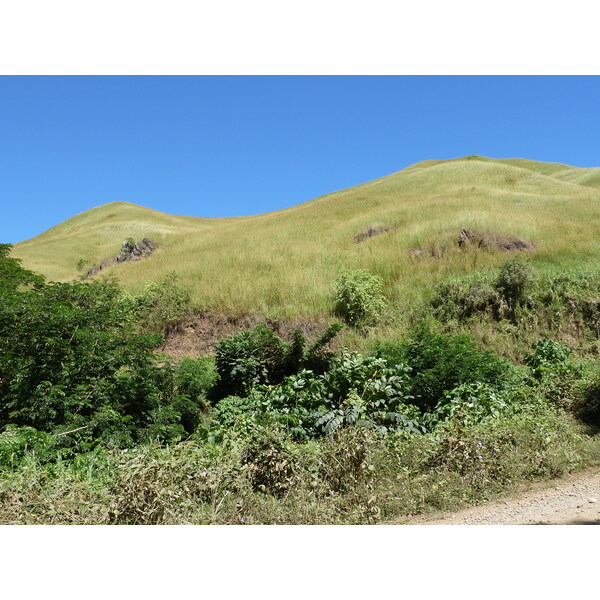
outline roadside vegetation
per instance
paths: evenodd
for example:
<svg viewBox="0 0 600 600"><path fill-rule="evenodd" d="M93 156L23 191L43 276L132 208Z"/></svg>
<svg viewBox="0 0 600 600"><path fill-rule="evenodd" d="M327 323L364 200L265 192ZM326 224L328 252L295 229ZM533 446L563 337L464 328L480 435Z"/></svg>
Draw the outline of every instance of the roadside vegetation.
<svg viewBox="0 0 600 600"><path fill-rule="evenodd" d="M265 324L232 335L217 342L214 355L176 360L156 352L164 336L184 326L194 301L186 280L169 275L136 291L126 291L108 277L86 282L51 283L13 259L10 245L0 245L0 523L196 524L325 523L379 523L402 516L481 502L526 481L558 476L574 469L600 464L600 373L597 367L600 274L576 269L553 275L521 258L503 256L497 267L443 278L418 302L402 334L390 327L385 277L362 268L341 270L331 280L329 304L330 325L310 339L298 329L285 340ZM351 348L345 341L361 340Z"/></svg>

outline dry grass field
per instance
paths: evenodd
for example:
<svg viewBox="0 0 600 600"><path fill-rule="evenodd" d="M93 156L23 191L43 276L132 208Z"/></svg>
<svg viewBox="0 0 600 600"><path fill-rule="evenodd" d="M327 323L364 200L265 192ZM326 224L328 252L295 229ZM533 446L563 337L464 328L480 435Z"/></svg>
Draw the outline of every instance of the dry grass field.
<svg viewBox="0 0 600 600"><path fill-rule="evenodd" d="M32 239L16 244L13 255L23 260L23 265L59 282L81 277L81 261L87 261L85 269L118 252L124 239L148 237L161 245L157 252L143 261L116 265L108 269L128 291L136 292L149 280L157 280L174 271L191 290L193 302L198 309L230 314L251 314L277 318L300 318L326 314L330 309L335 280L341 268L365 268L383 277L392 317L400 318L411 305L426 296L434 283L450 275L491 269L507 258L509 251L492 248L457 247L461 229L475 231L489 239L519 238L533 243L534 249L525 253L541 272L592 265L600 249L600 169L586 169L519 159L494 160L476 155L452 160L425 161L388 176L315 199L288 209L249 217L211 219L170 215L123 202L109 203L77 215ZM387 228L385 232L357 241L354 236Z"/></svg>

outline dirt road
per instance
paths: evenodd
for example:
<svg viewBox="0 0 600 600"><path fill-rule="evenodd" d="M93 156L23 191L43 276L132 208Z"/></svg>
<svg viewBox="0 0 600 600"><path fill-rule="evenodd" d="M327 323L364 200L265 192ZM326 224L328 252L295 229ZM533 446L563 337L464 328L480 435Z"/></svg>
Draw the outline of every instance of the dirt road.
<svg viewBox="0 0 600 600"><path fill-rule="evenodd" d="M504 498L454 513L441 513L425 517L412 517L397 521L398 524L458 525L533 525L600 525L600 469L594 468L553 481L534 484L517 496Z"/></svg>

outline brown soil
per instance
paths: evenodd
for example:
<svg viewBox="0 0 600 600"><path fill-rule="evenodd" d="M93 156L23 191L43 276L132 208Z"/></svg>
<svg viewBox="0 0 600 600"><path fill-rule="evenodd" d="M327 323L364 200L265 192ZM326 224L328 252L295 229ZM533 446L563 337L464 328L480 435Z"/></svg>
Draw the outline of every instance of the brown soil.
<svg viewBox="0 0 600 600"><path fill-rule="evenodd" d="M394 524L449 525L600 525L600 468L595 467L552 481L535 483L521 489L521 494L452 513L439 513L434 515L409 517L395 522Z"/></svg>
<svg viewBox="0 0 600 600"><path fill-rule="evenodd" d="M331 322L325 320L311 319L283 320L267 319L250 315L234 316L206 313L198 314L185 325L181 331L169 334L164 343L158 350L176 359L208 355L214 353L216 341L238 332L250 329L259 324L265 325L275 331L283 339L289 342L293 329L299 329L311 340L315 339L321 335ZM335 339L331 345L335 348Z"/></svg>

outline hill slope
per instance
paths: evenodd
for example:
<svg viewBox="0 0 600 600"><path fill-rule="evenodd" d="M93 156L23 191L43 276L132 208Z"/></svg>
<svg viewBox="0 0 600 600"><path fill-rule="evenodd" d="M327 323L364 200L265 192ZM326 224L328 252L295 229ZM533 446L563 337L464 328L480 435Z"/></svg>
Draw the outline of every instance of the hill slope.
<svg viewBox="0 0 600 600"><path fill-rule="evenodd" d="M552 269L589 263L600 251L600 169L586 169L519 159L494 159L472 156L457 159L421 162L386 177L327 195L285 210L248 217L213 219L169 215L127 203L110 203L82 213L32 239L17 244L14 253L24 264L54 280L67 280L81 276L76 264L82 259L93 265L118 252L123 239L148 237L161 245L159 251L143 261L118 265L110 269L127 289L139 290L147 280L157 280L173 270L192 288L193 301L200 308L229 313L251 312L271 316L308 316L328 311L335 279L342 267L366 268L381 275L395 310L401 312L435 282L452 273L491 268L507 258L506 251L459 250L456 241L462 228L498 236L518 236L534 243L533 259L540 268ZM356 234L380 223L393 229L359 243L353 239Z"/></svg>

